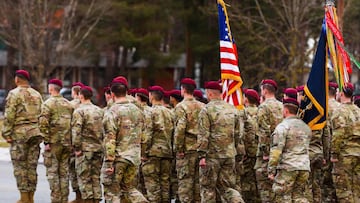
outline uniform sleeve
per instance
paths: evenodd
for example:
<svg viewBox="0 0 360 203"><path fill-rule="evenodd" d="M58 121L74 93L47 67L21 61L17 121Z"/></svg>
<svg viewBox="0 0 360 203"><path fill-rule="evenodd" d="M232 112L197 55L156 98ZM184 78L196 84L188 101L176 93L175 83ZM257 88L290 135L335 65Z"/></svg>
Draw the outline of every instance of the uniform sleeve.
<svg viewBox="0 0 360 203"><path fill-rule="evenodd" d="M201 158L205 157L208 152L208 146L210 134L210 121L207 112L207 111L205 108L201 110L199 114L199 124L198 122L199 128L199 132L197 141L198 143L198 148L197 150L200 158Z"/></svg>
<svg viewBox="0 0 360 203"><path fill-rule="evenodd" d="M245 156L245 151L244 140L244 126L246 118L246 116L243 110L240 110L238 119L236 119L237 123L236 122L235 133L235 147L236 145L237 155L243 156L244 154Z"/></svg>
<svg viewBox="0 0 360 203"><path fill-rule="evenodd" d="M10 139L12 134L13 128L15 121L16 112L17 100L15 96L12 92L10 92L6 99L5 109L4 114L4 123L2 135L4 139Z"/></svg>
<svg viewBox="0 0 360 203"><path fill-rule="evenodd" d="M146 154L147 144L148 137L147 133L147 129L152 121L151 122L151 117L149 111L144 108L144 124L142 129L141 138L141 155L143 158Z"/></svg>
<svg viewBox="0 0 360 203"><path fill-rule="evenodd" d="M279 163L281 156L283 152L284 147L286 143L286 135L287 131L284 127L280 126L278 126L275 130L273 134L272 133L273 140L270 151L268 166L268 173L271 174L275 174L276 172L276 168Z"/></svg>
<svg viewBox="0 0 360 203"><path fill-rule="evenodd" d="M271 126L269 122L268 116L269 114L264 106L259 106L258 112L257 115L258 128L258 132L257 134L259 139L258 142L260 152L259 156L269 156L270 144Z"/></svg>
<svg viewBox="0 0 360 203"><path fill-rule="evenodd" d="M104 131L105 133L104 138L105 154L104 161L111 164L114 162L115 158L116 141L116 137L119 127L115 124L117 124L117 119L112 111L111 112L110 110L105 113L103 121Z"/></svg>
<svg viewBox="0 0 360 203"><path fill-rule="evenodd" d="M174 142L174 151L176 152L180 152L180 153L185 151L185 135L187 122L186 113L184 109L177 106L177 108L175 108L175 123Z"/></svg>
<svg viewBox="0 0 360 203"><path fill-rule="evenodd" d="M148 155L148 151L149 151L153 143L153 138L152 134L154 126L155 119L154 116L154 109L151 109L150 113L149 111L149 116L150 120L147 124L144 131L144 135L146 139L144 146L145 151L144 149L145 156Z"/></svg>
<svg viewBox="0 0 360 203"><path fill-rule="evenodd" d="M332 117L332 130L331 149L331 156L337 156L340 152L340 151L342 144L342 138L345 133L345 129L346 123L345 117L341 115L340 111L335 111Z"/></svg>
<svg viewBox="0 0 360 203"><path fill-rule="evenodd" d="M82 131L84 121L83 120L84 118L79 111L75 111L73 114L71 126L72 126L71 131L72 129L72 144L76 151L77 150L81 150L81 129Z"/></svg>
<svg viewBox="0 0 360 203"><path fill-rule="evenodd" d="M41 113L39 119L39 126L40 130L43 135L44 139L44 143L50 143L50 137L49 132L50 124L51 110L47 103L43 103L41 107Z"/></svg>
<svg viewBox="0 0 360 203"><path fill-rule="evenodd" d="M322 142L323 146L323 152L324 158L325 160L329 160L330 158L330 152L331 134L330 127L329 125L325 125L324 129L323 130Z"/></svg>

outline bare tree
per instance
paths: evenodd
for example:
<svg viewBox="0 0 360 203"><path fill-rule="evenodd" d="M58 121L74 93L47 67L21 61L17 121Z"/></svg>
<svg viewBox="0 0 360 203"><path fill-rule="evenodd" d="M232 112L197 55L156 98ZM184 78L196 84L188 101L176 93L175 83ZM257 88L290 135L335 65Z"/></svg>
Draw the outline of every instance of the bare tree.
<svg viewBox="0 0 360 203"><path fill-rule="evenodd" d="M42 91L45 78L48 78L63 58L79 50L84 42L101 18L110 5L110 0L0 0L0 38L8 46L18 53L17 62L19 68L24 67L30 71L35 85Z"/></svg>

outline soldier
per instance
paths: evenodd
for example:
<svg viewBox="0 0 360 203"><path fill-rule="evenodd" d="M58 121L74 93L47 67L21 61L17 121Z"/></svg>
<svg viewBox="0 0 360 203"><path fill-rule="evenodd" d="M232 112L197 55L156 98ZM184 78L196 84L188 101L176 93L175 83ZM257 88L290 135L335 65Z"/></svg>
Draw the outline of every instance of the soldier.
<svg viewBox="0 0 360 203"><path fill-rule="evenodd" d="M70 157L69 168L69 172L70 180L73 191L74 192L76 193L76 198L72 201L68 203L79 203L82 201L78 183L77 180L75 165L75 154L73 151ZM73 106L74 109L78 108L81 103L79 98L79 94L82 86L84 86L84 84L80 82L76 82L72 84L71 95L73 99L70 102Z"/></svg>
<svg viewBox="0 0 360 203"><path fill-rule="evenodd" d="M73 108L69 101L61 96L59 92L62 87L62 81L58 79L51 79L48 83L48 91L51 97L43 103L41 109L41 113L39 121L40 129L43 134L44 138L45 152L43 153L44 159L44 164L47 170L47 177L49 182L51 193L51 203L68 203L69 187L69 179L68 175L69 171L69 162L71 151L71 121L73 110Z"/></svg>
<svg viewBox="0 0 360 203"><path fill-rule="evenodd" d="M311 129L300 119L296 116L299 105L296 99L292 98L283 99L284 106L283 111L284 120L278 125L272 135L273 135L268 166L268 175L269 179L274 181L272 188L275 195L275 203L308 202L304 194L309 175L310 168L309 151L308 153L311 133Z"/></svg>
<svg viewBox="0 0 360 203"><path fill-rule="evenodd" d="M340 203L352 203L360 201L360 145L359 141L360 137L360 110L350 101L354 90L352 83L347 83L342 92L339 93L341 104L337 110L333 112L331 120L332 120L332 129L331 154L331 161L333 164L333 169L332 174L336 192L337 201Z"/></svg>
<svg viewBox="0 0 360 203"><path fill-rule="evenodd" d="M207 102L206 97L205 99L201 90L195 89L193 95L195 99L205 104L207 104Z"/></svg>
<svg viewBox="0 0 360 203"><path fill-rule="evenodd" d="M197 141L198 142L199 168L199 176L201 200L202 203L216 203L217 195L216 191L218 190L220 196L228 202L244 202L238 190L235 190L236 185L235 174L235 156L241 157L245 154L243 145L241 145L240 120L238 110L233 106L227 103L221 99L221 94L222 88L217 81L210 81L205 84L206 93L209 103L199 112L199 133Z"/></svg>
<svg viewBox="0 0 360 203"><path fill-rule="evenodd" d="M175 108L177 104L181 102L183 100L183 96L181 95L181 91L176 89L169 91L170 99L170 103L173 108Z"/></svg>
<svg viewBox="0 0 360 203"><path fill-rule="evenodd" d="M269 158L270 149L271 135L277 125L281 122L282 118L282 111L283 107L282 103L275 99L275 95L277 88L277 83L273 80L267 79L262 81L260 85L261 89L261 95L265 98L264 102L260 104L258 108L257 117L258 129L257 134L258 138L257 159L254 168L256 171L256 175L257 187L259 191L261 200L264 203L272 202L274 195L272 191L272 182L268 178L267 166Z"/></svg>
<svg viewBox="0 0 360 203"><path fill-rule="evenodd" d="M38 92L29 86L30 74L24 70L17 70L15 74L15 83L17 87L9 92L6 101L4 116L4 125L2 131L3 138L10 144L10 154L12 162L18 190L20 191L21 197L18 203L34 202L33 198L37 183L37 175L36 171L40 150L39 144L43 141L38 126L38 120L41 110L42 98L39 92Z"/></svg>
<svg viewBox="0 0 360 203"><path fill-rule="evenodd" d="M105 148L105 152L103 172L106 173L107 177L111 176L120 187L122 195L122 201L126 201L144 203L148 201L145 198L135 187L134 181L140 161L141 148L140 146L141 138L144 128L144 116L140 109L135 104L128 100L126 96L128 85L126 78L122 77L123 78L116 78L112 81L111 90L114 101L114 103L109 110L105 112L103 123L105 134L104 142ZM103 185L108 185L109 183L103 180ZM111 181L111 178L106 179Z"/></svg>
<svg viewBox="0 0 360 203"><path fill-rule="evenodd" d="M323 202L336 202L336 194L333 181L331 172L332 170L332 164L330 161L330 146L329 146L331 141L332 131L331 127L332 125L332 120L331 120L333 113L337 110L340 105L340 103L335 99L337 91L338 86L337 83L333 82L329 82L328 103L328 108L327 127L329 131L330 136L327 136L328 140L325 140L326 146L327 144L326 151L324 151L326 164L323 167L323 173L322 194L323 199L322 197Z"/></svg>
<svg viewBox="0 0 360 203"><path fill-rule="evenodd" d="M153 203L164 202L170 202L170 188L171 166L173 156L172 147L173 121L173 113L167 108L161 105L164 92L163 88L159 86L153 86L149 88L149 99L152 105L150 115L151 119L151 123L147 126L145 135L146 139L146 148L143 160L143 164L142 168L148 200Z"/></svg>
<svg viewBox="0 0 360 203"><path fill-rule="evenodd" d="M259 104L260 100L258 93L252 89L248 89L244 91L244 98L245 112L247 119L245 127L244 138L245 151L246 151L245 157L243 161L243 170L240 178L237 182L237 185L241 185L242 193L245 202L258 202L260 198L258 192L256 182L256 176L254 168L256 160L256 154L258 142L258 139L256 135L257 129L257 122L256 118Z"/></svg>
<svg viewBox="0 0 360 203"><path fill-rule="evenodd" d="M102 194L100 180L100 168L102 164L102 160L103 154L102 150L103 130L102 124L103 114L103 110L91 103L91 98L93 95L91 87L83 86L80 91L80 96L79 98L81 102L80 106L74 111L71 126L72 124L72 142L76 158L76 169L79 187L83 201L83 203L88 203L98 202L101 200Z"/></svg>
<svg viewBox="0 0 360 203"><path fill-rule="evenodd" d="M178 191L179 198L181 202L200 202L200 198L199 173L197 147L197 137L199 133L198 124L198 115L200 111L204 106L204 104L194 99L193 93L196 87L196 84L194 80L189 78L185 78L181 80L181 95L183 96L184 100L175 106L175 122L174 145L174 151L176 154L176 165L178 184L179 184Z"/></svg>
<svg viewBox="0 0 360 203"><path fill-rule="evenodd" d="M149 93L146 89L142 88L140 88L136 90L135 97L137 101L138 104L140 105L145 117L145 126L149 126L152 121L151 120L151 108L149 105ZM137 179L137 188L144 194L146 194L146 192L143 174L142 173L142 165L140 165L138 174ZM142 145L142 154L145 154L146 146L146 140L145 136L143 136L141 141Z"/></svg>
<svg viewBox="0 0 360 203"><path fill-rule="evenodd" d="M172 105L170 103L170 92L168 91L164 91L163 95L162 104L164 106L169 109L173 109Z"/></svg>

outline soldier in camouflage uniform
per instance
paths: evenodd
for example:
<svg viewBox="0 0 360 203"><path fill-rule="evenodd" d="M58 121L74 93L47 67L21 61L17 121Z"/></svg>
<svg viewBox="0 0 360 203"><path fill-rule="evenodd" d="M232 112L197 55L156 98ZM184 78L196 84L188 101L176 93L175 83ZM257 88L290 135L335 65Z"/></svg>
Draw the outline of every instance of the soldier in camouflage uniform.
<svg viewBox="0 0 360 203"><path fill-rule="evenodd" d="M324 150L324 152L326 164L323 167L323 173L322 194L322 198L323 202L330 203L336 202L336 194L333 181L331 171L332 173L332 164L330 161L330 147L327 147L325 152ZM335 98L337 91L338 86L337 83L331 82L329 82L328 108L327 127L329 131L330 136L326 136L327 140L326 141L327 145L329 145L331 141L332 129L331 130L332 124L332 120L331 120L333 113L337 110L340 105L340 104Z"/></svg>
<svg viewBox="0 0 360 203"><path fill-rule="evenodd" d="M170 103L173 108L175 108L177 104L181 102L183 100L183 96L181 94L181 90L174 89L170 91L169 90L170 99Z"/></svg>
<svg viewBox="0 0 360 203"><path fill-rule="evenodd" d="M283 107L282 103L275 99L275 94L277 87L276 82L270 79L266 79L261 82L261 95L265 98L264 102L260 104L258 108L257 117L258 129L257 133L258 139L257 159L254 168L256 170L256 174L257 188L258 188L261 200L264 203L272 202L274 195L272 191L272 182L268 178L267 166L269 158L270 148L271 135L275 128L282 120L282 111Z"/></svg>
<svg viewBox="0 0 360 203"><path fill-rule="evenodd" d="M310 167L309 152L308 153L311 133L309 126L296 116L299 105L296 99L293 98L283 99L284 106L283 111L284 119L275 129L273 133L268 166L268 175L269 179L274 181L272 188L275 195L275 203L308 202L304 194L309 176Z"/></svg>
<svg viewBox="0 0 360 203"><path fill-rule="evenodd" d="M245 153L244 147L241 141L240 123L242 122L239 117L239 112L235 107L227 103L221 99L221 94L222 88L217 81L210 81L205 84L205 86L207 97L210 101L199 113L199 133L197 141L198 143L199 167L201 203L215 203L217 198L217 192L227 202L244 202L238 190L235 190L236 186L235 167L235 156L242 157Z"/></svg>
<svg viewBox="0 0 360 203"><path fill-rule="evenodd" d="M33 198L37 183L37 175L36 171L40 150L39 144L43 141L38 126L38 120L41 110L42 98L40 94L29 85L30 76L28 72L24 70L16 70L15 83L17 87L9 92L6 101L4 116L4 125L2 131L2 136L7 142L11 144L10 149L10 154L13 166L15 179L16 177L17 187L21 194L21 198L17 203L34 203Z"/></svg>
<svg viewBox="0 0 360 203"><path fill-rule="evenodd" d="M43 104L41 108L41 115L39 121L40 129L43 134L44 138L45 152L43 153L44 159L44 164L47 170L47 176L51 192L51 203L67 203L69 192L69 179L68 175L69 171L69 160L71 152L71 121L73 110L73 108L69 101L62 97L59 92L62 87L62 81L57 79L51 79L49 82L48 89L50 96Z"/></svg>
<svg viewBox="0 0 360 203"><path fill-rule="evenodd" d="M247 119L244 130L245 130L244 135L244 142L246 154L243 163L243 171L237 185L241 185L242 195L245 202L258 202L260 199L257 188L256 181L256 174L254 168L256 160L256 154L258 142L258 139L256 135L257 129L257 122L256 118L260 99L258 94L255 90L251 89L246 89L248 90L244 90L244 96L245 112Z"/></svg>
<svg viewBox="0 0 360 203"><path fill-rule="evenodd" d="M340 98L341 104L337 110L333 112L331 120L332 120L332 129L331 154L331 161L333 164L333 169L332 174L336 192L337 201L340 203L349 203L360 202L360 125L360 112L359 108L352 104L351 99L354 88L349 82L340 93Z"/></svg>
<svg viewBox="0 0 360 203"><path fill-rule="evenodd" d="M105 185L114 184L113 178L120 187L122 196L122 202L125 201L144 203L148 201L145 198L135 187L134 179L140 164L141 148L140 146L141 138L144 128L144 116L140 109L126 98L126 93L128 84L126 78L113 79L111 90L114 101L114 103L109 110L105 112L103 122L105 134L104 142L105 148L105 152L103 172L107 177L112 176L112 178L102 179L102 183ZM112 202L110 199L110 201L106 200L106 202Z"/></svg>
<svg viewBox="0 0 360 203"><path fill-rule="evenodd" d="M145 153L143 159L142 173L143 173L146 191L148 200L153 203L166 202L170 202L170 188L171 166L173 155L172 148L173 120L173 115L171 111L162 105L162 99L164 91L162 87L158 86L153 86L149 88L149 99L152 105L151 112L150 111L151 123L146 128L146 133L145 134L146 140Z"/></svg>
<svg viewBox="0 0 360 203"><path fill-rule="evenodd" d="M75 155L74 151L73 151L70 157L69 168L69 173L71 185L73 190L76 194L76 199L75 199L69 203L79 203L82 201L78 183L77 180L75 165ZM72 98L73 98L70 102L74 109L78 108L81 102L80 103L79 95L81 88L84 84L80 82L76 82L72 84L71 93Z"/></svg>
<svg viewBox="0 0 360 203"><path fill-rule="evenodd" d="M185 78L181 80L181 93L184 98L183 101L176 105L174 110L175 114L174 150L176 153L176 165L178 184L178 193L180 201L185 203L190 202L200 202L199 170L197 150L197 137L199 133L198 126L198 115L200 111L204 106L204 104L198 101L193 97L193 93L196 87L196 84L194 80L189 78Z"/></svg>
<svg viewBox="0 0 360 203"><path fill-rule="evenodd" d="M91 103L91 98L93 94L91 88L87 86L82 86L80 93L80 97L81 105L73 112L72 127L72 142L76 157L76 168L79 187L83 201L85 203L99 202L101 200L102 194L100 179L100 168L102 164L103 152L102 142L103 138L103 129L102 124L103 114L103 110Z"/></svg>
<svg viewBox="0 0 360 203"><path fill-rule="evenodd" d="M152 121L151 120L151 107L147 104L149 104L149 93L146 89L142 88L140 88L135 91L135 97L137 101L138 104L140 105L145 117L145 126L149 126ZM143 194L147 194L146 193L144 178L142 172L142 165L140 165L139 170L137 177L137 187ZM141 145L142 143L142 154L145 154L146 142L145 136L142 136Z"/></svg>

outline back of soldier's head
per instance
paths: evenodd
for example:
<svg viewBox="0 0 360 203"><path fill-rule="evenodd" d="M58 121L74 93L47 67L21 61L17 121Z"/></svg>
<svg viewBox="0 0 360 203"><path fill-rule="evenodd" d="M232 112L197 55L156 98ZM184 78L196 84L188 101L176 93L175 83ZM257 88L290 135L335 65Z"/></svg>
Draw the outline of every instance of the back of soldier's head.
<svg viewBox="0 0 360 203"><path fill-rule="evenodd" d="M127 93L127 87L124 85L120 83L116 83L111 86L111 91L115 96L116 97L125 97Z"/></svg>
<svg viewBox="0 0 360 203"><path fill-rule="evenodd" d="M162 100L164 95L163 94L161 91L150 91L150 95L151 94L153 99L156 101L161 101Z"/></svg>

